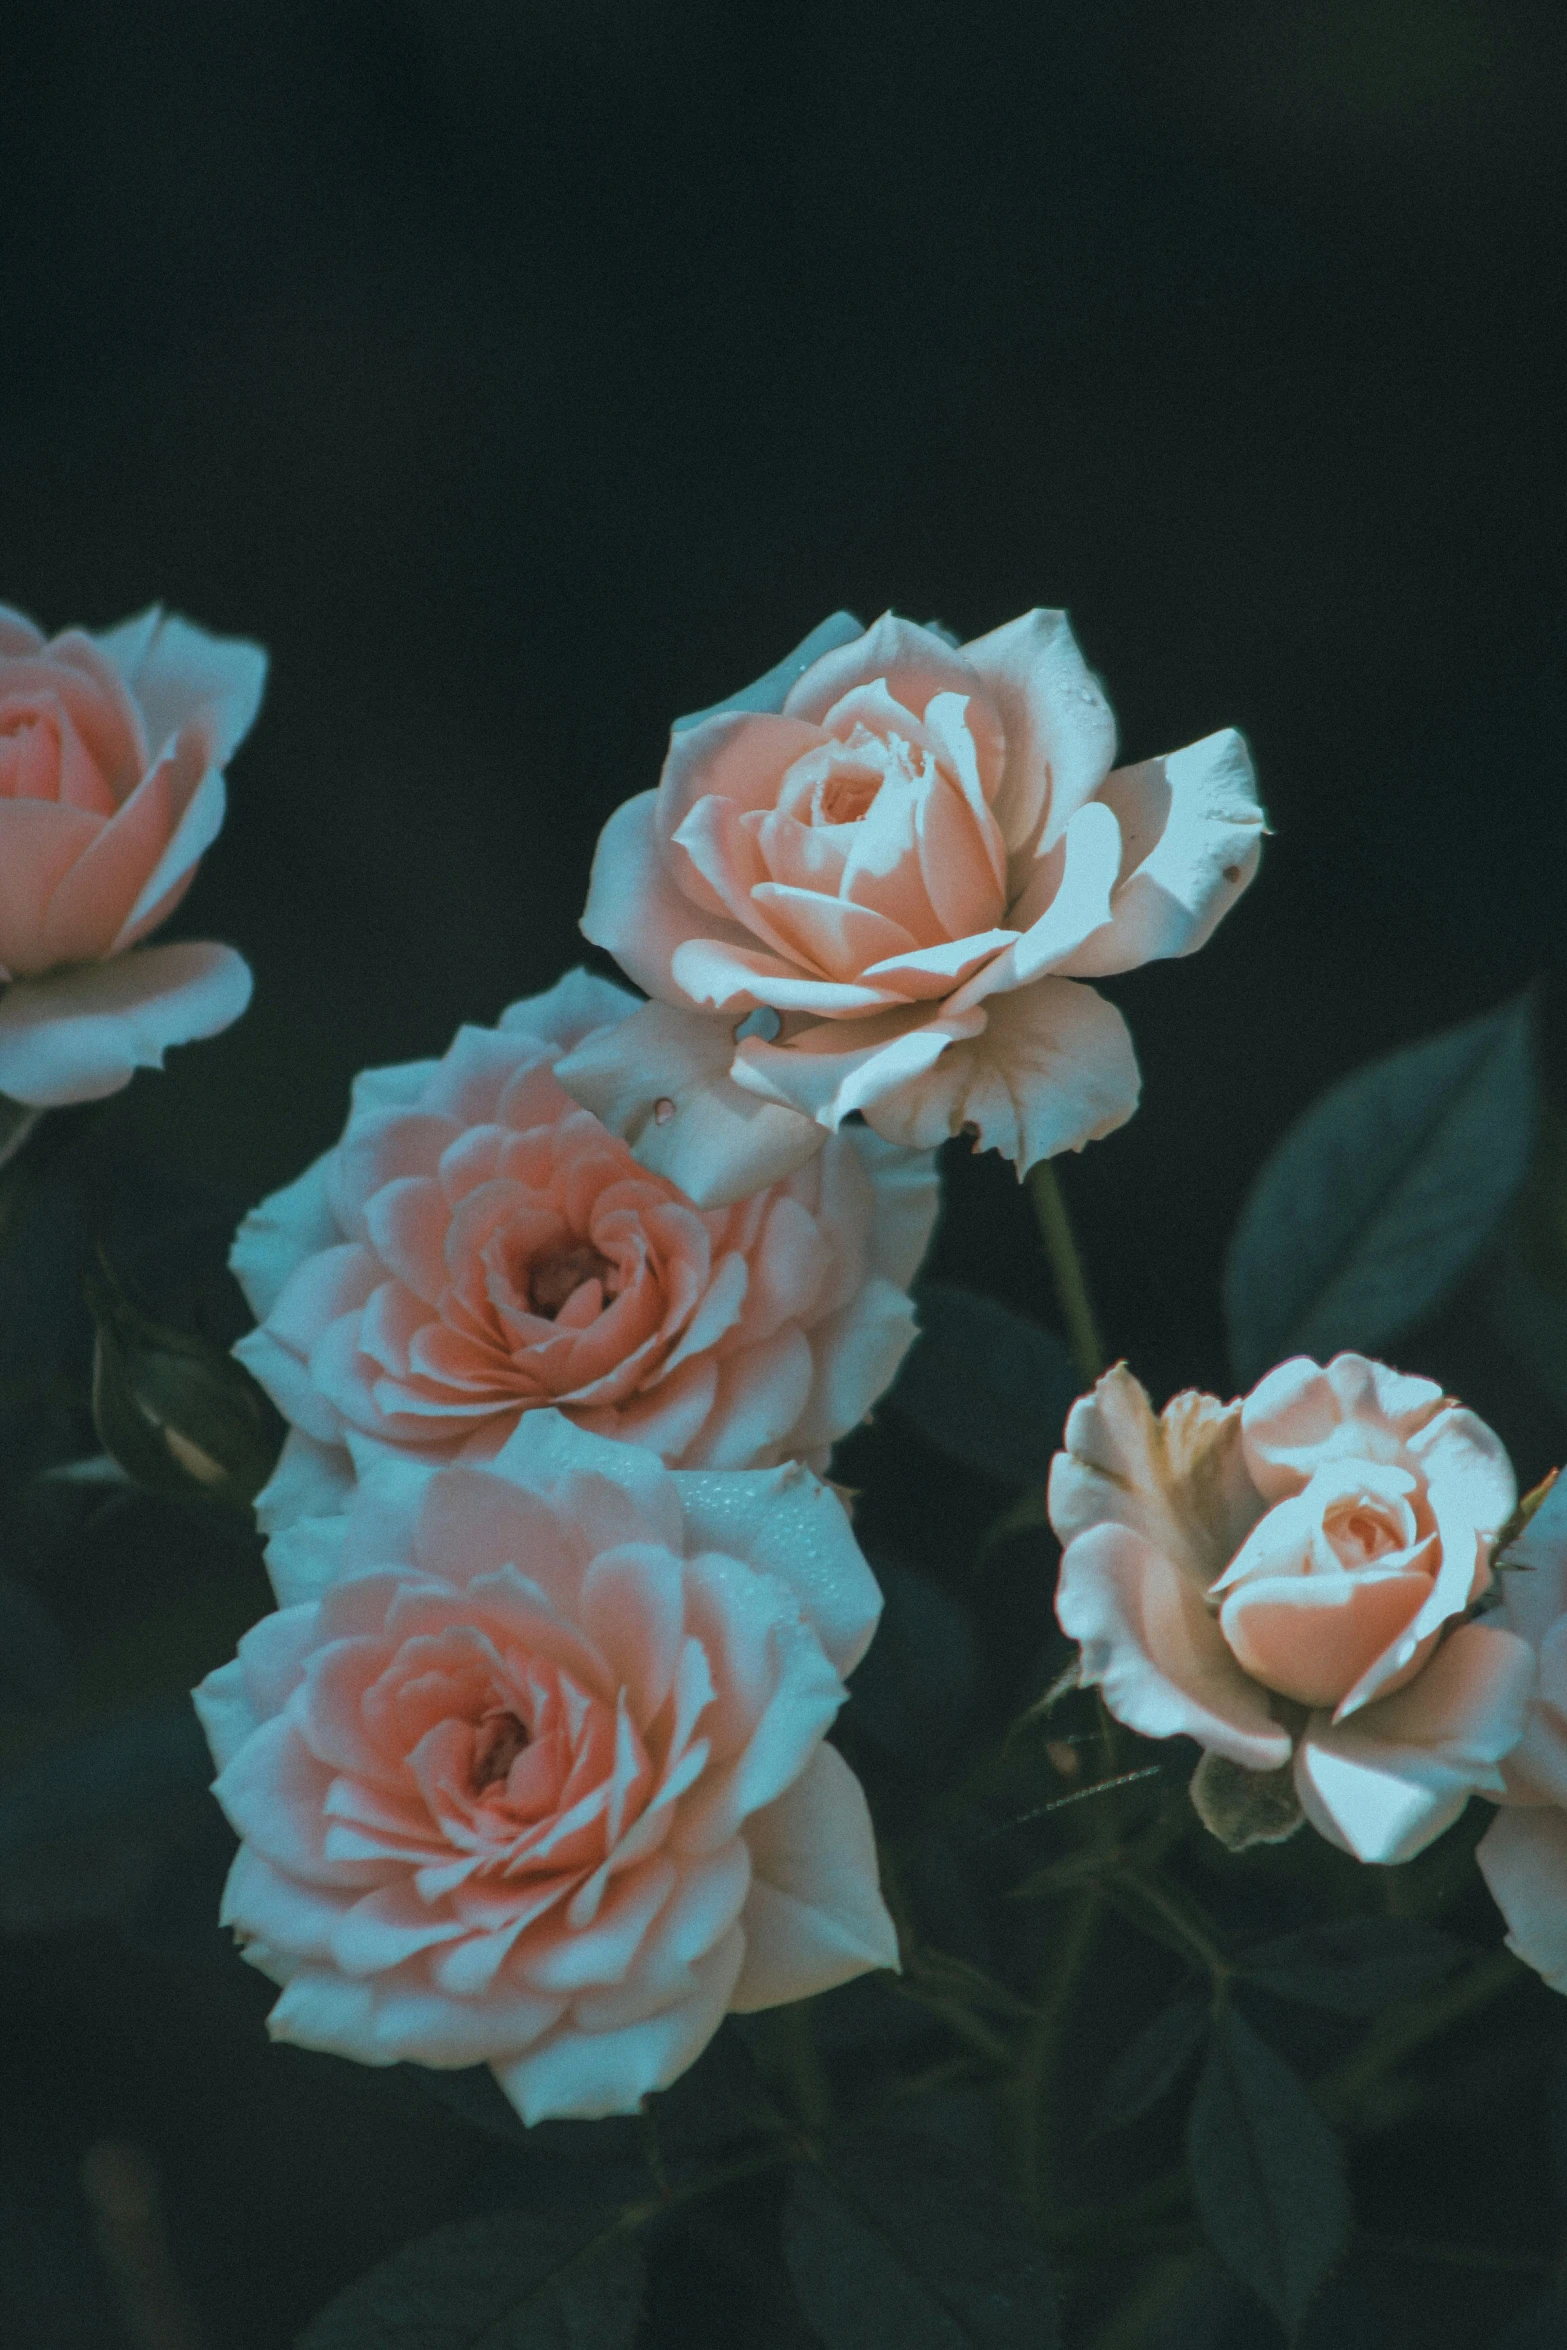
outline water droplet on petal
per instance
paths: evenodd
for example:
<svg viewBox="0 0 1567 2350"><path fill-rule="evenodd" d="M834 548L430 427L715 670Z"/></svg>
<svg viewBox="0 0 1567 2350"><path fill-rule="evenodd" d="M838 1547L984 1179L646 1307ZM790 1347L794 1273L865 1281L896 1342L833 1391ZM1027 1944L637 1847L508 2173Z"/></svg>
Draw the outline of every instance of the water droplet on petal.
<svg viewBox="0 0 1567 2350"><path fill-rule="evenodd" d="M670 1122L676 1114L676 1103L671 1097L662 1097L656 1101L654 1109L655 1123L662 1126Z"/></svg>

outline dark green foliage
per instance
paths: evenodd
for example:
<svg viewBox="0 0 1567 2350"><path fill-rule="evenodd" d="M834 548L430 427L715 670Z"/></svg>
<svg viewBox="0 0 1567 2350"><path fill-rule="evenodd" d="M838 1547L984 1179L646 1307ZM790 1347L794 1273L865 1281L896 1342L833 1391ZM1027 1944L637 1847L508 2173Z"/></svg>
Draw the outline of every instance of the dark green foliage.
<svg viewBox="0 0 1567 2350"><path fill-rule="evenodd" d="M141 1709L38 1751L0 1785L0 1932L46 1932L109 1918L138 1893L208 1806L213 1765L200 1727L188 1702Z"/></svg>
<svg viewBox="0 0 1567 2350"><path fill-rule="evenodd" d="M1251 1950L1240 1962L1246 1978L1275 1994L1349 2016L1369 2016L1396 2000L1414 1996L1445 1978L1465 1955L1466 1946L1453 1936L1415 1919L1395 1916L1351 1916L1284 1935Z"/></svg>
<svg viewBox="0 0 1567 2350"><path fill-rule="evenodd" d="M1053 2350L1060 2340L1053 2288L1041 2246L1015 2205L981 2173L941 2155L920 2137L887 2133L835 2153L826 2170L804 2165L793 2178L784 2224L786 2254L799 2299L826 2350Z"/></svg>
<svg viewBox="0 0 1567 2350"><path fill-rule="evenodd" d="M1233 1368L1244 1387L1285 1357L1302 1352L1324 1359L1343 1347L1374 1351L1436 1309L1453 1290L1492 1237L1525 1179L1536 1122L1532 997L1524 996L1495 1012L1375 1062L1335 1087L1308 1110L1268 1161L1249 1196L1231 1244L1224 1286Z"/></svg>
<svg viewBox="0 0 1567 2350"><path fill-rule="evenodd" d="M1317 2286L1346 2250L1351 2210L1339 2145L1299 2079L1232 2007L1218 2013L1187 2127L1187 2152L1197 2204L1207 2235L1228 2266L1259 2295L1292 2332L1298 2326Z"/></svg>
<svg viewBox="0 0 1567 2350"><path fill-rule="evenodd" d="M1104 2080L1096 2105L1095 2128L1102 2133L1123 2127L1143 2115L1170 2090L1200 2046L1208 2024L1208 2000L1195 1992L1183 1995L1153 2019L1126 2047Z"/></svg>
<svg viewBox="0 0 1567 2350"><path fill-rule="evenodd" d="M941 1281L926 1281L916 1291L921 1333L885 1403L903 1414L930 1444L1005 1485L1022 1486L1043 1483L1067 1413L1082 1384L1063 1339L993 1300Z"/></svg>
<svg viewBox="0 0 1567 2350"><path fill-rule="evenodd" d="M297 2350L632 2350L640 2320L644 2280L644 2252L636 2230L604 2214L580 2210L567 2216L507 2209L440 2229L400 2251L338 2296L300 2335Z"/></svg>

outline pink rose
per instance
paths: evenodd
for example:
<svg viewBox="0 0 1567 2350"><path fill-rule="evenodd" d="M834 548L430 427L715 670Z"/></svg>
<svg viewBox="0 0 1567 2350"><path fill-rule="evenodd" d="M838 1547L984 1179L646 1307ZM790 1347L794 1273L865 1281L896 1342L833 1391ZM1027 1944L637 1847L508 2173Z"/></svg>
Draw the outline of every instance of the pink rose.
<svg viewBox="0 0 1567 2350"><path fill-rule="evenodd" d="M1183 1393L1156 1419L1143 1388L1120 1366L1074 1406L1050 1479L1050 1519L1064 1546L1056 1613L1081 1648L1083 1681L1101 1684L1113 1714L1148 1737L1182 1734L1252 1772L1292 1769L1303 1812L1326 1838L1370 1862L1407 1860L1459 1816L1471 1791L1500 1789L1499 1761L1518 1737L1532 1676L1526 1643L1492 1623L1459 1621L1491 1584L1490 1549L1514 1502L1514 1478L1498 1438L1432 1383L1344 1353L1323 1369L1301 1357L1273 1370L1242 1403Z"/></svg>
<svg viewBox="0 0 1567 2350"><path fill-rule="evenodd" d="M121 1089L138 1066L160 1066L167 1046L218 1033L243 1013L252 987L248 967L229 947L188 942L147 949L139 945L175 909L223 823L224 767L256 716L267 662L259 647L213 636L154 609L97 637L73 629L48 642L24 616L0 607L0 1094L39 1108L98 1098Z"/></svg>
<svg viewBox="0 0 1567 2350"><path fill-rule="evenodd" d="M634 998L579 971L542 996L511 1007L495 1029L463 1028L442 1060L362 1074L341 1142L241 1225L231 1262L261 1322L236 1350L296 1429L262 1505L264 1524L331 1511L363 1460L389 1445L473 1460L494 1456L526 1413L555 1405L585 1429L645 1445L684 1466L757 1467L797 1454L818 1465L891 1381L916 1329L907 1287L928 1242L939 1196L931 1158L899 1153L860 1128L788 1179L730 1209L699 1212L672 1182L650 1172L557 1085L552 1066L565 1048L634 1017Z"/></svg>
<svg viewBox="0 0 1567 2350"><path fill-rule="evenodd" d="M285 1987L268 2020L272 2036L371 2063L488 2064L523 2120L629 2112L693 2063L724 2015L802 1998L897 1959L896 1938L878 1890L873 1832L858 1781L824 1739L881 1603L838 1501L805 1470L672 1474L643 1449L601 1441L550 1412L529 1415L486 1469L384 1460L360 1486L339 1526L338 1577L319 1596L262 1619L195 1696L219 1770L214 1792L241 1838L222 1909L254 1965Z"/></svg>
<svg viewBox="0 0 1567 2350"><path fill-rule="evenodd" d="M1492 1894L1508 1923L1508 1945L1554 1989L1567 1992L1567 1479L1558 1479L1519 1537L1508 1546L1498 1580L1502 1596L1499 1621L1527 1641L1537 1663L1537 1687L1520 1740L1502 1764L1503 1786L1495 1797L1504 1807L1479 1842L1476 1857Z"/></svg>
<svg viewBox="0 0 1567 2350"><path fill-rule="evenodd" d="M963 1130L1026 1167L1112 1131L1134 1111L1139 1078L1125 1021L1084 981L1199 948L1256 872L1263 824L1244 742L1229 731L1169 756L1113 771L1114 721L1061 612L1036 610L964 646L888 614L867 631L840 613L758 685L675 729L658 789L622 804L601 835L582 926L660 1006L626 1025L609 1053L563 1069L563 1083L657 1165L668 1127L716 1090L724 1108L727 1148L694 1196L711 1205L799 1164L852 1111L896 1144L926 1149ZM775 1015L772 1034L735 1026L759 1010Z"/></svg>

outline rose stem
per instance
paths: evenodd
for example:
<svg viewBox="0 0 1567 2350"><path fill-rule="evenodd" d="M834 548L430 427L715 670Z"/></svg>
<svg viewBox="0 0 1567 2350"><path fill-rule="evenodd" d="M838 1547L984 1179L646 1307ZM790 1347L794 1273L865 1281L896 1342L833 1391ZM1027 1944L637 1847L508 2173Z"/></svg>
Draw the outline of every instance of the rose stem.
<svg viewBox="0 0 1567 2350"><path fill-rule="evenodd" d="M1106 1367L1105 1351L1087 1282L1083 1260L1075 1240L1061 1188L1052 1164L1047 1160L1036 1163L1025 1180L1050 1265L1075 1364L1086 1385L1093 1385Z"/></svg>

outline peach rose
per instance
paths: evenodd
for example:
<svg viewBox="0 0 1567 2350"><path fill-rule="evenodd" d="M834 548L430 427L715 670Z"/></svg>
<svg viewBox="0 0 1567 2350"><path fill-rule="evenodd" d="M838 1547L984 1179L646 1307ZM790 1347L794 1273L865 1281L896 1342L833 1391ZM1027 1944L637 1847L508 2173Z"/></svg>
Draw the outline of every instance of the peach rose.
<svg viewBox="0 0 1567 2350"><path fill-rule="evenodd" d="M699 1212L671 1181L652 1174L560 1089L551 1070L563 1049L636 1016L626 991L577 971L543 996L510 1007L495 1029L463 1028L442 1060L363 1074L341 1142L242 1223L230 1261L261 1323L235 1350L295 1427L278 1474L261 1501L264 1525L332 1510L363 1460L389 1445L471 1460L496 1454L524 1414L553 1405L593 1432L637 1442L687 1466L759 1467L796 1454L818 1466L891 1381L916 1331L907 1287L929 1239L939 1196L932 1159L898 1152L863 1130L845 1132L809 1167L731 1209Z"/></svg>
<svg viewBox="0 0 1567 2350"><path fill-rule="evenodd" d="M626 1024L609 1052L564 1068L561 1081L656 1166L676 1138L664 1131L717 1092L725 1131L695 1198L714 1205L798 1165L852 1111L900 1146L927 1148L962 1130L1026 1167L1112 1131L1134 1111L1139 1077L1122 1015L1083 982L1200 947L1256 871L1263 825L1244 742L1230 731L1166 757L1112 771L1115 723L1061 612L1036 610L966 645L888 614L868 630L839 613L757 686L675 728L659 787L620 806L601 835L582 926L660 1006ZM736 1024L769 1013L774 1034Z"/></svg>
<svg viewBox="0 0 1567 2350"><path fill-rule="evenodd" d="M1528 1642L1537 1664L1537 1688L1519 1742L1502 1763L1503 1786L1495 1797L1504 1807L1479 1842L1476 1857L1492 1894L1508 1923L1508 1945L1554 1989L1567 1992L1567 1479L1558 1479L1519 1537L1508 1546L1502 1561L1500 1622Z"/></svg>
<svg viewBox="0 0 1567 2350"><path fill-rule="evenodd" d="M1498 1438L1432 1383L1344 1353L1323 1369L1302 1357L1273 1370L1242 1403L1183 1393L1156 1419L1143 1388L1120 1366L1074 1406L1050 1479L1050 1519L1064 1547L1056 1609L1063 1628L1081 1644L1083 1681L1100 1684L1116 1718L1152 1738L1181 1734L1252 1772L1292 1769L1301 1809L1323 1835L1367 1862L1406 1860L1456 1819L1472 1791L1500 1789L1499 1762L1518 1737L1533 1675L1526 1643L1492 1623L1460 1620L1491 1584L1490 1549L1514 1502L1513 1474Z"/></svg>
<svg viewBox="0 0 1567 2350"><path fill-rule="evenodd" d="M121 1089L138 1066L160 1066L166 1047L217 1033L243 1013L252 987L248 967L229 947L187 941L146 950L139 944L175 909L223 822L225 764L255 718L265 676L265 655L251 643L213 637L155 608L96 637L74 629L49 641L21 614L0 607L0 1094L38 1109L98 1098Z"/></svg>
<svg viewBox="0 0 1567 2350"><path fill-rule="evenodd" d="M268 2020L271 2036L374 2064L489 2065L523 2120L630 2112L692 2064L724 2015L796 2000L897 1960L896 1938L878 1889L873 1831L857 1779L824 1739L881 1603L838 1501L805 1470L672 1474L649 1452L595 1438L548 1411L527 1417L489 1467L432 1468L402 1457L377 1464L341 1521L337 1579L318 1597L262 1619L194 1695L219 1771L214 1792L241 1838L221 1912L255 1966L285 1987Z"/></svg>

